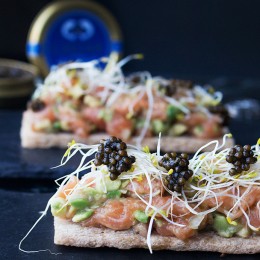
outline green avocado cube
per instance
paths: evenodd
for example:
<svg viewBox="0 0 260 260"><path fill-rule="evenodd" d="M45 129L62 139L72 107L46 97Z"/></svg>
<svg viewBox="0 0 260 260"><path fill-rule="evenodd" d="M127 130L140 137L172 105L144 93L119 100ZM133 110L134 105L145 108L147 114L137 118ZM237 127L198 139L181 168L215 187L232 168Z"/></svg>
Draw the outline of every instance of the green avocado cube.
<svg viewBox="0 0 260 260"><path fill-rule="evenodd" d="M158 119L152 121L152 129L155 134L157 134L165 132L167 129L167 127L165 123L164 123L160 120L156 120Z"/></svg>
<svg viewBox="0 0 260 260"><path fill-rule="evenodd" d="M77 209L83 209L89 206L90 205L89 201L84 198L74 198L69 201L69 202L71 206Z"/></svg>
<svg viewBox="0 0 260 260"><path fill-rule="evenodd" d="M51 212L53 216L62 217L64 217L66 214L67 208L66 204L66 200L62 198L56 197L58 198L55 198L51 199Z"/></svg>
<svg viewBox="0 0 260 260"><path fill-rule="evenodd" d="M85 220L93 215L94 211L90 209L86 210L83 210L76 213L72 219L72 221L77 223L78 222L84 221Z"/></svg>
<svg viewBox="0 0 260 260"><path fill-rule="evenodd" d="M169 105L167 108L167 116L168 120L173 121L175 120L178 113L179 113L179 109L176 107L172 105Z"/></svg>
<svg viewBox="0 0 260 260"><path fill-rule="evenodd" d="M122 193L118 190L114 190L116 191L111 191L107 192L107 198L112 199L116 198L120 198L121 194Z"/></svg>
<svg viewBox="0 0 260 260"><path fill-rule="evenodd" d="M148 221L148 217L145 213L145 212L138 210L134 212L134 216L136 220L137 219L139 222L143 223L147 223Z"/></svg>
<svg viewBox="0 0 260 260"><path fill-rule="evenodd" d="M214 217L213 228L218 234L219 235L223 237L229 238L231 237L242 228L241 227L240 225L233 225L229 224L227 220L226 221L226 217L220 214L215 214Z"/></svg>

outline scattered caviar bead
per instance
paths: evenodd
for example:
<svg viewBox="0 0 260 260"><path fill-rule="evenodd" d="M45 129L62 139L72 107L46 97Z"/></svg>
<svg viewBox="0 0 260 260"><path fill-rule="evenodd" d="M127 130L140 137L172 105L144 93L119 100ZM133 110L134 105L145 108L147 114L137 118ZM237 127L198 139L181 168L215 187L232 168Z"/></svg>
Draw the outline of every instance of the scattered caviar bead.
<svg viewBox="0 0 260 260"><path fill-rule="evenodd" d="M237 161L233 164L236 166L240 166L241 165L241 161Z"/></svg>
<svg viewBox="0 0 260 260"><path fill-rule="evenodd" d="M95 159L94 162L95 166L100 166L102 163L103 162L97 159Z"/></svg>
<svg viewBox="0 0 260 260"><path fill-rule="evenodd" d="M127 152L124 150L120 150L118 151L119 155L123 157L123 156L127 156Z"/></svg>
<svg viewBox="0 0 260 260"><path fill-rule="evenodd" d="M131 155L130 158L133 164L134 163L135 163L136 160L134 156Z"/></svg>
<svg viewBox="0 0 260 260"><path fill-rule="evenodd" d="M104 157L103 162L102 160L103 164L107 165L108 163L109 165L109 158L108 157Z"/></svg>
<svg viewBox="0 0 260 260"><path fill-rule="evenodd" d="M251 158L249 157L246 158L246 163L249 164L251 163Z"/></svg>
<svg viewBox="0 0 260 260"><path fill-rule="evenodd" d="M220 104L219 105L213 106L209 106L208 109L211 113L215 114L219 114L221 116L222 120L222 125L224 126L228 125L230 118L229 112L228 111L225 107L224 105Z"/></svg>
<svg viewBox="0 0 260 260"><path fill-rule="evenodd" d="M238 175L239 174L243 171L242 170L240 166L235 166L235 169Z"/></svg>
<svg viewBox="0 0 260 260"><path fill-rule="evenodd" d="M95 156L94 165L99 166L103 164L107 166L110 173L110 179L113 180L117 179L119 175L123 172L125 172L131 169L133 163L135 163L135 157L133 156L128 156L127 151L127 147L126 143L122 142L122 140L113 136L106 140L102 140L100 141L100 145L98 147L98 151Z"/></svg>
<svg viewBox="0 0 260 260"><path fill-rule="evenodd" d="M237 158L240 158L238 159L242 158L243 154L241 152L237 152L234 156Z"/></svg>
<svg viewBox="0 0 260 260"><path fill-rule="evenodd" d="M112 152L112 149L109 147L107 147L104 149L105 153L108 153Z"/></svg>
<svg viewBox="0 0 260 260"><path fill-rule="evenodd" d="M193 175L193 171L189 170L188 167L189 163L188 159L188 155L184 153L179 156L174 152L170 153L166 153L163 157L159 162L159 165L164 168L168 171L172 169L173 170L172 174L166 176L165 179L165 184L169 190L173 191L180 192L188 179Z"/></svg>
<svg viewBox="0 0 260 260"><path fill-rule="evenodd" d="M182 153L181 156L182 158L187 159L188 159L188 154L184 153Z"/></svg>
<svg viewBox="0 0 260 260"><path fill-rule="evenodd" d="M226 156L226 160L228 163L232 163L235 167L230 170L229 173L231 176L242 173L244 171L248 171L250 168L250 164L254 164L257 160L257 159L258 158L254 157L254 153L251 149L251 146L249 145L244 145L243 147L240 145L235 145L234 147L230 149L228 155Z"/></svg>
<svg viewBox="0 0 260 260"><path fill-rule="evenodd" d="M250 168L249 164L243 164L242 163L241 168L243 171L248 171Z"/></svg>
<svg viewBox="0 0 260 260"><path fill-rule="evenodd" d="M178 184L183 185L184 185L186 180L182 177L178 179Z"/></svg>
<svg viewBox="0 0 260 260"><path fill-rule="evenodd" d="M249 151L243 151L243 156L245 157L249 157L250 155Z"/></svg>
<svg viewBox="0 0 260 260"><path fill-rule="evenodd" d="M176 184L173 186L173 187L176 192L181 192L182 188L182 187Z"/></svg>
<svg viewBox="0 0 260 260"><path fill-rule="evenodd" d="M120 144L119 142L118 149L123 150L125 150L127 148L126 143L122 142Z"/></svg>
<svg viewBox="0 0 260 260"><path fill-rule="evenodd" d="M250 151L251 150L251 146L250 145L246 145L243 147L245 151Z"/></svg>
<svg viewBox="0 0 260 260"><path fill-rule="evenodd" d="M95 158L99 160L102 160L104 157L103 153L98 152L98 154L97 152Z"/></svg>
<svg viewBox="0 0 260 260"><path fill-rule="evenodd" d="M129 164L132 162L131 158L127 157L123 157L122 159L124 163Z"/></svg>
<svg viewBox="0 0 260 260"><path fill-rule="evenodd" d="M113 165L117 163L117 162L114 158L110 158L109 161L109 163Z"/></svg>
<svg viewBox="0 0 260 260"><path fill-rule="evenodd" d="M230 155L234 155L236 153L236 149L235 148L231 148L229 152Z"/></svg>
<svg viewBox="0 0 260 260"><path fill-rule="evenodd" d="M179 164L181 167L185 167L187 164L188 163L184 160L181 160L179 163Z"/></svg>
<svg viewBox="0 0 260 260"><path fill-rule="evenodd" d="M233 161L233 156L229 155L226 156L226 161L230 163L234 162Z"/></svg>
<svg viewBox="0 0 260 260"><path fill-rule="evenodd" d="M230 175L233 176L237 174L237 172L235 168L231 168L229 172Z"/></svg>
<svg viewBox="0 0 260 260"><path fill-rule="evenodd" d="M121 160L121 156L117 154L114 158L115 158L116 161L120 161Z"/></svg>
<svg viewBox="0 0 260 260"><path fill-rule="evenodd" d="M118 176L115 174L114 173L110 173L110 179L112 180L116 180Z"/></svg>
<svg viewBox="0 0 260 260"><path fill-rule="evenodd" d="M112 136L108 139L112 142L117 142L117 138L113 136Z"/></svg>
<svg viewBox="0 0 260 260"><path fill-rule="evenodd" d="M41 100L37 98L37 99L32 100L29 104L29 106L28 104L29 108L31 108L33 112L37 112L41 111L46 107L45 103Z"/></svg>
<svg viewBox="0 0 260 260"><path fill-rule="evenodd" d="M100 144L98 148L98 152L99 150L100 152L104 150L104 144Z"/></svg>

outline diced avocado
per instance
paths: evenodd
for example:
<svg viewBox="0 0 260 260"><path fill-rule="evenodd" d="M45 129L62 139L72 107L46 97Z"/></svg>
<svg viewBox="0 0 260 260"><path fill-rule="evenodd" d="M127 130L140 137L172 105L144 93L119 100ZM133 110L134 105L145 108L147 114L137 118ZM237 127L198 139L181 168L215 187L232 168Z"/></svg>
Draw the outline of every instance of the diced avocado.
<svg viewBox="0 0 260 260"><path fill-rule="evenodd" d="M137 219L139 222L143 223L147 223L148 221L148 217L145 213L145 212L138 210L134 212L134 216L136 220Z"/></svg>
<svg viewBox="0 0 260 260"><path fill-rule="evenodd" d="M163 124L163 121L159 120L153 120L152 123L152 129L155 134L157 134L162 133L166 131L168 127L167 126L164 122Z"/></svg>
<svg viewBox="0 0 260 260"><path fill-rule="evenodd" d="M55 121L53 124L53 129L57 131L61 130L62 129L61 125L61 122L59 121Z"/></svg>
<svg viewBox="0 0 260 260"><path fill-rule="evenodd" d="M98 191L95 189L91 187L87 187L82 190L82 194L83 193L85 199L90 203L88 204L92 204L94 202L99 200L102 196L102 194Z"/></svg>
<svg viewBox="0 0 260 260"><path fill-rule="evenodd" d="M170 136L179 136L183 134L188 130L186 125L178 123L176 124L175 124L170 128L169 133Z"/></svg>
<svg viewBox="0 0 260 260"><path fill-rule="evenodd" d="M90 205L89 201L84 198L73 198L69 200L70 205L73 207L77 209L83 209L89 206Z"/></svg>
<svg viewBox="0 0 260 260"><path fill-rule="evenodd" d="M104 192L104 184L105 183L105 184L107 191L119 190L119 189L121 185L121 181L119 179L113 180L115 181L110 180L109 176L107 176L104 178L104 183L103 182L101 182L97 183L97 187L96 187L99 192Z"/></svg>
<svg viewBox="0 0 260 260"><path fill-rule="evenodd" d="M108 110L103 109L101 110L100 110L98 114L98 118L102 118L103 119L107 122L110 122L111 121L113 117L113 113L112 111L108 111Z"/></svg>
<svg viewBox="0 0 260 260"><path fill-rule="evenodd" d="M87 209L89 210L83 210L76 213L72 219L73 222L80 222L84 220L85 220L93 215L94 211L91 209Z"/></svg>
<svg viewBox="0 0 260 260"><path fill-rule="evenodd" d="M242 228L241 227L240 225L232 225L228 223L225 216L219 214L215 214L214 217L213 228L218 234L219 235L223 237L229 238L231 237Z"/></svg>
<svg viewBox="0 0 260 260"><path fill-rule="evenodd" d="M106 187L107 187L107 191L119 190L117 189L119 189L121 185L121 181L117 179L117 180L112 181L112 180L109 179L111 178L107 178L105 181Z"/></svg>
<svg viewBox="0 0 260 260"><path fill-rule="evenodd" d="M179 113L179 109L172 105L169 105L167 108L167 116L168 120L173 121L175 120L178 113Z"/></svg>
<svg viewBox="0 0 260 260"><path fill-rule="evenodd" d="M118 190L113 190L115 191L109 191L107 194L107 198L112 199L116 198L120 198L121 194L122 193Z"/></svg>
<svg viewBox="0 0 260 260"><path fill-rule="evenodd" d="M145 120L143 119L137 119L136 122L136 126L134 126L138 129L139 128L143 128L144 126Z"/></svg>
<svg viewBox="0 0 260 260"><path fill-rule="evenodd" d="M62 198L56 197L58 198L53 198L51 201L51 211L53 216L61 217L65 217L67 208L66 204L66 200Z"/></svg>
<svg viewBox="0 0 260 260"><path fill-rule="evenodd" d="M239 237L246 238L250 236L252 232L251 231L247 225L246 227L244 227L235 234L239 236Z"/></svg>
<svg viewBox="0 0 260 260"><path fill-rule="evenodd" d="M203 133L204 130L202 125L197 125L199 126L194 127L193 131L194 135L200 137Z"/></svg>

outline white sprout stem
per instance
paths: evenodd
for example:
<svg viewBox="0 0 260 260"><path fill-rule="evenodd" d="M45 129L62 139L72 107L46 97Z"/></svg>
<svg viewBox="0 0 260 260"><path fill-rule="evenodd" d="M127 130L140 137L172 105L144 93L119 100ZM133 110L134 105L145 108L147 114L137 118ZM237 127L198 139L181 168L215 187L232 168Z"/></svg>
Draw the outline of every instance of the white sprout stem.
<svg viewBox="0 0 260 260"><path fill-rule="evenodd" d="M146 85L146 89L148 97L148 100L149 108L146 114L146 119L142 130L140 136L137 137L137 142L136 140L137 146L137 147L141 147L142 141L144 138L150 125L150 121L152 116L153 110L153 100L154 100L152 92L152 79L148 79Z"/></svg>

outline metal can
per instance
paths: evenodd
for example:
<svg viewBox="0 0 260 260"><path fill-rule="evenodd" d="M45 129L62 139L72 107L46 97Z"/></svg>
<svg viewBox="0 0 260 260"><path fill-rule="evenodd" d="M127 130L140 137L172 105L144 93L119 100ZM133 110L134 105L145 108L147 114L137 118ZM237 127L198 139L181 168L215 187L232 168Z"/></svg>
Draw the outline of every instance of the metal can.
<svg viewBox="0 0 260 260"><path fill-rule="evenodd" d="M29 31L26 49L28 58L32 63L38 67L42 75L46 76L52 66L73 61L87 61L103 57L107 57L111 55L115 56L119 56L122 50L122 38L120 29L114 17L103 7L95 2L89 1L73 0L75 1L57 1L46 6L36 17Z"/></svg>

